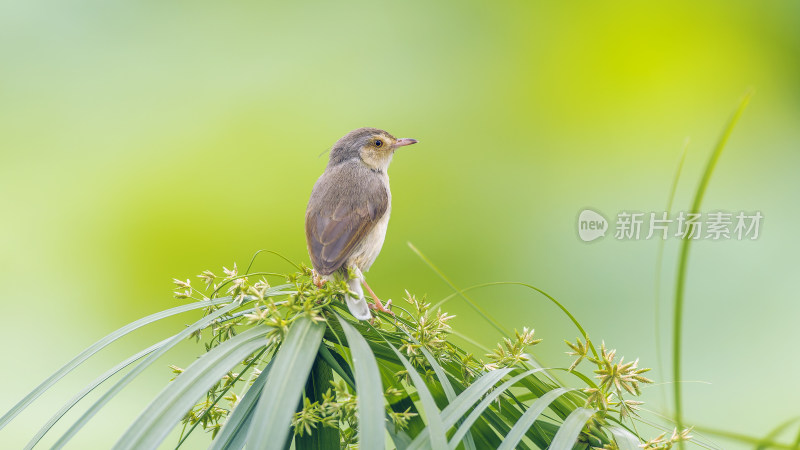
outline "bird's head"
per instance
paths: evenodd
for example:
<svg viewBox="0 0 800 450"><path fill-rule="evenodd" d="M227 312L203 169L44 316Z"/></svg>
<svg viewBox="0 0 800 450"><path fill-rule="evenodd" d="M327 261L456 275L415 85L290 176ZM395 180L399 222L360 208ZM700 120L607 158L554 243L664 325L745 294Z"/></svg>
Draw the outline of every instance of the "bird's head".
<svg viewBox="0 0 800 450"><path fill-rule="evenodd" d="M394 153L400 147L417 143L417 140L409 138L396 138L384 130L373 128L361 128L352 131L337 141L331 150L330 154L329 167L335 166L349 160L357 159L370 168L374 170L385 172L388 167Z"/></svg>

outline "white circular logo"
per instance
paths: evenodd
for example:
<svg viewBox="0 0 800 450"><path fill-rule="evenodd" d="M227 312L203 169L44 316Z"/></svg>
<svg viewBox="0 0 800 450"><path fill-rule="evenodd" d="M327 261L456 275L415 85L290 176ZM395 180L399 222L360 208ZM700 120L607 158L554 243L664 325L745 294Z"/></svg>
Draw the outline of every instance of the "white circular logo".
<svg viewBox="0 0 800 450"><path fill-rule="evenodd" d="M581 211L578 218L578 234L582 241L589 242L605 236L608 228L608 222L601 214L590 209L586 209Z"/></svg>

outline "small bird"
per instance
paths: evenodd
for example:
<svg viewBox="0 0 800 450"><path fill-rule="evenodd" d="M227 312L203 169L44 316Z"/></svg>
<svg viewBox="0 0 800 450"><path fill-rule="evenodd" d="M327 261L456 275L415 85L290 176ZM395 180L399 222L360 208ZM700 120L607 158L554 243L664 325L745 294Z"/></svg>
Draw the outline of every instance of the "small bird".
<svg viewBox="0 0 800 450"><path fill-rule="evenodd" d="M389 313L390 299L384 306L363 278L363 272L368 271L380 252L385 239L391 208L391 195L387 170L394 153L398 148L417 143L416 139L406 138L397 139L385 131L373 128L360 128L352 131L337 141L331 149L327 167L315 184L306 210L305 227L308 249L314 270L323 280L346 279L349 288L357 297L347 296L346 302L352 315L359 320L366 320L372 317L361 286L363 284L375 301L374 309Z"/></svg>

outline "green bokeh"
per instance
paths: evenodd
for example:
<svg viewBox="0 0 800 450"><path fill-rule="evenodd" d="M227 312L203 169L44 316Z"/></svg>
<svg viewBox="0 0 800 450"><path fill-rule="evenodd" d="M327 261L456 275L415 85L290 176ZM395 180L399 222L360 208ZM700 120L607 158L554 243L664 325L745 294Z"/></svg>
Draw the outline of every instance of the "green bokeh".
<svg viewBox="0 0 800 450"><path fill-rule="evenodd" d="M9 2L0 3L0 272L4 289L0 411L6 410L56 368L107 332L149 313L176 305L169 280L248 261L256 249L272 249L296 261L307 261L302 220L310 188L325 166L324 150L353 127L374 126L421 142L396 154L392 167L393 211L385 246L368 279L379 294L399 300L405 289L437 300L451 292L405 245L411 240L461 286L505 279L532 283L554 295L578 317L592 336L651 367L658 382L672 382L668 362L658 363L655 343L653 293L657 241L581 243L574 228L578 211L589 206L613 219L620 210L663 211L683 141L692 138L675 206L686 210L707 156L741 95L752 86L756 93L718 166L707 193L704 210L761 211L765 219L758 241L699 242L692 250L687 289L684 385L686 421L758 436L797 413L797 325L798 177L800 128L800 5L796 2L673 2L669 4L517 2L513 4L408 2L215 4L210 2ZM577 335L563 315L541 297L520 288L502 287L476 291L473 296L509 328L533 327L544 342L535 349L547 365L567 364L562 339ZM143 331L100 355L97 362L71 377L0 433L0 441L17 448L67 398L109 365L194 319L188 316ZM80 448L106 448L169 378L168 363L189 363L196 348L188 344L117 400L74 441ZM459 300L452 301L456 328L489 346L500 336ZM668 327L677 240L669 240L664 263L664 356L669 352ZM649 387L645 396L651 410L668 412L671 384ZM257 265L264 270L289 270L278 258L264 256Z"/></svg>

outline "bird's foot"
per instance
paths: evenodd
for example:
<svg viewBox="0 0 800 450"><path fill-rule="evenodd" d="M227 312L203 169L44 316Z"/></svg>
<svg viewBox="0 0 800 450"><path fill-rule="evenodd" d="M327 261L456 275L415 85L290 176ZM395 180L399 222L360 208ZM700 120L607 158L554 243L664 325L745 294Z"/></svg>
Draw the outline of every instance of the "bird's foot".
<svg viewBox="0 0 800 450"><path fill-rule="evenodd" d="M362 283L367 289L370 294L374 300L374 304L368 306L372 309L390 314L390 315L394 316L394 313L389 309L388 309L391 305L391 300L387 301L385 307L381 302L377 296L374 292L369 286L366 281L362 279Z"/></svg>
<svg viewBox="0 0 800 450"><path fill-rule="evenodd" d="M317 288L322 288L325 284L327 281L320 276L315 270L312 270L312 281Z"/></svg>
<svg viewBox="0 0 800 450"><path fill-rule="evenodd" d="M386 313L390 314L390 315L394 316L394 314L389 308L391 307L392 301L391 299L386 302L384 306L377 297L374 297L375 303L368 306L372 309Z"/></svg>

